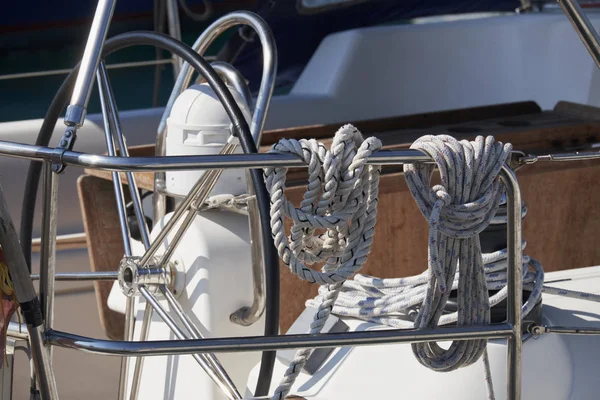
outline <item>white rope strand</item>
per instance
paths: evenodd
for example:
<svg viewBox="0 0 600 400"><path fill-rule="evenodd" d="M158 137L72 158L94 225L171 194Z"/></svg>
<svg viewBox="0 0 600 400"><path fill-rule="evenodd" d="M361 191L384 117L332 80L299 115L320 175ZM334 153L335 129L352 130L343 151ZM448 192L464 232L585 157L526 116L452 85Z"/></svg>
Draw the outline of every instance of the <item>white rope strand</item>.
<svg viewBox="0 0 600 400"><path fill-rule="evenodd" d="M284 193L287 168L271 168L265 170L265 180L271 199L271 226L275 244L281 258L294 274L305 280L323 285L322 298L310 330L311 334L319 333L329 316L344 281L359 271L366 260L372 243L377 212L377 201L380 166L366 165L367 158L381 147L381 142L375 138L363 139L359 131L351 125L346 125L336 132L330 151L314 140L282 140L272 147L271 152L295 154L307 164L309 176L307 190L299 208L295 208L285 197ZM310 354L311 349L304 349L297 352L272 398L278 400L286 397ZM289 242L284 230L283 215L293 219ZM317 263L325 263L320 272L307 266ZM324 229L325 233L315 235L316 229Z"/></svg>
<svg viewBox="0 0 600 400"><path fill-rule="evenodd" d="M484 272L479 235L489 224L496 212L501 198L499 172L510 154L511 146L495 143L493 137L479 137L473 142L459 141L447 135L435 136L428 135L417 140L411 147L425 152L434 159L440 172L442 184L431 187L431 176L435 166L424 164L406 164L404 168L405 178L421 212L429 222L430 227L428 267L430 271L426 292L414 323L415 328L432 328L438 326L458 270L458 300L457 325L489 324L491 315L487 284ZM412 344L414 354L420 363L435 371L450 371L473 363L481 357L487 344L486 340L479 339L467 341L454 341L446 351L435 342Z"/></svg>
<svg viewBox="0 0 600 400"><path fill-rule="evenodd" d="M359 319L369 322L401 329L411 329L415 328L414 320L416 316L415 310L423 303L427 290L427 283L429 279L429 269L420 275L409 277L384 279L358 274L351 280L345 281L331 314ZM497 305L507 297L507 253L505 249L497 252L483 254L486 283L489 290L499 290L489 298L490 307ZM526 316L538 302L544 289L542 285L544 281L544 272L540 263L526 255L523 256L524 275L523 280L524 286L533 291L523 306L523 315ZM438 325L442 326L456 323L458 319L458 312L454 312L441 315ZM323 289L320 287L318 296L306 302L306 306L318 307L322 300ZM451 290L457 290L459 277L457 272L451 284ZM573 296L582 296L578 294Z"/></svg>

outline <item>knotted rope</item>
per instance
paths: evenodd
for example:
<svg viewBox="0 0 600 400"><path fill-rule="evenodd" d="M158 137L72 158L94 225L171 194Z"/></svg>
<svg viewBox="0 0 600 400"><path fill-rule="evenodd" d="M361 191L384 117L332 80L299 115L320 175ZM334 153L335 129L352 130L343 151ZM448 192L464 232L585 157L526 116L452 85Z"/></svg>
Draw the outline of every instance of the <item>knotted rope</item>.
<svg viewBox="0 0 600 400"><path fill-rule="evenodd" d="M336 133L330 151L314 140L293 140L283 139L272 147L271 152L286 153L297 155L308 165L308 187L299 208L295 208L284 196L287 168L271 168L265 170L265 181L271 197L271 224L275 245L281 258L294 274L307 281L323 285L324 293L310 330L311 334L319 333L330 314L331 310L344 281L356 273L366 261L373 239L377 210L378 182L380 166L366 166L367 158L382 146L377 138L363 139L359 131L351 125L345 125ZM272 399L280 400L286 397L312 350L305 349L297 351ZM283 219L284 215L293 220L289 241L285 233ZM325 263L320 272L306 266L318 263ZM317 229L326 231L319 234Z"/></svg>
<svg viewBox="0 0 600 400"><path fill-rule="evenodd" d="M490 307L498 303L506 297L506 250L482 256L479 235L494 218L501 198L500 170L510 154L512 146L495 143L492 137L479 137L473 142L457 140L448 136L425 136L416 141L411 147L427 153L437 164L406 164L404 170L407 184L420 210L429 223L428 270L418 276L394 279L381 279L359 275L345 283L332 312L398 328L431 328L444 324L472 325L490 323ZM484 367L489 398L494 399L493 387L486 350L487 340L454 341L446 351L434 342L412 344L413 352L421 364L436 371L450 371L473 363L483 356ZM534 272L524 268L524 281L538 285L525 305L527 313L540 300L543 271L538 262L524 256L524 264L533 266ZM443 314L451 290L458 290L458 312ZM442 184L431 186L431 176L436 165L440 172ZM319 305L323 291L310 304ZM491 289L500 291L490 298L487 292Z"/></svg>
<svg viewBox="0 0 600 400"><path fill-rule="evenodd" d="M510 144L495 143L493 138L478 137L474 142L458 141L448 136L425 136L411 145L434 158L443 182L430 188L430 179L434 166L426 164L404 165L405 176L412 194L430 226L428 270L419 275L405 278L383 279L358 274L351 280L346 280L364 264L372 239L376 213L379 167L363 168L368 154L360 156L361 151L371 153L380 147L380 143L372 138L364 142L354 127L347 125L337 132L330 152L314 140L283 140L270 151L296 154L309 165L308 189L299 209L295 209L283 196L285 185L285 169L270 169L266 171L267 185L272 196L271 224L279 254L292 271L305 280L321 283L318 296L306 304L318 309L310 333L318 333L331 313L398 328L432 327L454 323L461 325L490 323L490 308L507 298L507 249L482 255L479 234L491 223L505 223L506 217L495 215L501 196L499 173L511 150ZM418 360L427 367L439 371L448 371L471 364L483 355L483 359L488 397L494 399L490 368L484 340L454 342L447 351L432 343L414 344L413 350ZM541 264L533 258L523 255L523 287L532 291L523 308L523 317L527 316L540 299L542 292L600 302L600 296L544 286L544 273ZM286 396L311 352L306 349L297 352L273 398L279 400ZM458 290L458 312L443 313L451 290ZM346 194L349 186L357 187L369 181L367 192L363 189L362 198L366 203ZM352 233L355 225L364 231L362 247L354 240L344 240L345 236ZM294 220L289 247L283 228L283 214ZM311 270L305 264L326 262L322 272ZM362 223L361 210L367 213L368 226ZM315 228L326 228L326 233L314 236ZM491 298L487 290L498 290ZM360 143L358 152L350 150ZM362 251L357 256L354 244Z"/></svg>
<svg viewBox="0 0 600 400"><path fill-rule="evenodd" d="M501 198L499 172L509 156L512 148L510 144L495 143L493 137L478 137L474 142L457 140L447 135L433 136L428 135L417 140L411 147L429 154L435 162L440 172L442 184L431 187L431 177L435 166L428 164L408 164L404 166L405 179L420 210L430 224L428 264L429 272L426 293L414 323L415 328L432 328L438 325L452 288L458 267L458 302L457 325L490 324L490 304L479 235L487 227L497 211ZM412 344L413 352L420 363L435 371L449 371L472 364L482 356L488 340L478 339L466 341L456 341L446 350L434 342Z"/></svg>

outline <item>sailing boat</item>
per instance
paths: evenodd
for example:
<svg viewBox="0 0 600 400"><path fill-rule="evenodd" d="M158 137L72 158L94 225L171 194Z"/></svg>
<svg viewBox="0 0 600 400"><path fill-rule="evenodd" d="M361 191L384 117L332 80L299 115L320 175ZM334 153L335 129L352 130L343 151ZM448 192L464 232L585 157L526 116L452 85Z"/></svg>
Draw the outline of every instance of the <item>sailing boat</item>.
<svg viewBox="0 0 600 400"><path fill-rule="evenodd" d="M235 79L235 70L220 71L228 85L224 91L218 92L218 79L209 74L205 77L210 84L199 84L183 91L187 86L184 69L181 84L176 88L164 122L168 128L160 138L159 146L164 143L163 154L176 156L169 159L151 159L134 156L135 151L154 153L154 148L130 149L132 157L126 160L127 150L122 133L126 131L127 120L119 115L101 62L96 75L94 63L90 62L92 74L87 74L88 83L97 78L104 104L102 118L107 126L99 132L106 134L109 156L90 156L71 151L68 140L76 135L84 139L84 129L77 131L85 116L79 104L75 102L67 113L67 118L71 125L66 135L60 132L67 144L59 142L60 158L55 151L33 146L2 143L3 154L35 159L46 159L45 175L46 189L42 238L42 289L40 293L46 317L53 312L49 299L54 295L51 286L55 279L87 279L118 280L112 286L110 295L98 285L98 290L104 317L113 312L113 323L119 311L126 311L125 328L119 332L127 338L141 339L145 331L150 339L171 339L170 335L191 340L186 342L179 341L135 344L96 340L52 330L52 319L47 317L43 327L25 319L29 331L28 342L37 358L39 389L43 397L56 398L54 382L53 371L48 365L40 369L41 361L46 358L34 333L44 329L46 344L82 349L86 351L115 354L144 355L203 351L202 356L188 357L174 355L157 357L133 358L123 362L120 394L125 397L138 390L140 398L169 398L202 393L213 398L246 396L258 394L254 389L257 383L266 394L277 393L278 376L282 375L291 355L280 353L274 363L274 370L268 371L270 352L263 353L261 368L255 366L260 358L258 350L299 346L325 346L349 344L373 344L377 341L390 342L382 347L361 347L349 351L346 347L330 352L315 352L310 355L321 354L321 363L307 360L307 365L315 367L302 371L290 388L291 392L308 398L384 396L398 392L418 396L465 396L465 388L456 384L458 374L463 380L469 380L469 394L478 399L486 390L479 363L448 374L435 373L415 363L406 345L392 345L396 342L419 340L418 336L427 341L461 337L469 332L471 338L479 334L493 340L487 345L492 380L496 383L496 395L502 397L504 375L507 343L499 337L510 337L509 380L507 398L517 398L521 392L524 398L546 394L551 398L589 398L594 391L594 382L586 373L586 360L593 360L593 344L589 345L590 339L579 336L565 337L551 335L552 331L559 333L598 333L594 325L594 302L561 298L544 295L541 318L520 326L519 279L509 279L512 287L504 310L513 310L508 322L499 321L496 326L483 325L477 329L443 328L426 328L417 332L382 329L382 324L366 323L360 319L339 317L327 335L306 335L306 323L312 316L303 315L289 332L300 336L265 338L257 336L267 329L273 330L273 302L260 297L262 259L266 266L266 281L262 287L268 295L273 295L273 263L269 260L267 247L261 249L261 245L269 242L270 231L257 225L258 221L263 220L265 209L252 204L252 198L241 201L243 193L229 192L236 182L246 184L254 180L243 173L232 174L221 190L214 191L218 182L222 182L215 173L203 172L197 168L226 167L228 160L238 160L232 166L275 167L279 165L301 166L294 158L274 155L254 156L214 154L216 152L236 152L236 147L229 137L230 126L226 119L235 116L240 141L248 145L248 133L257 143L263 129L272 91L273 63L269 69L269 58L265 57L265 77L255 105L244 99L244 90L238 90L241 81ZM283 119L287 108L290 124L295 124L293 118L300 118L290 112L302 104L306 113L311 114L320 109L334 121L351 119L341 112L348 103L329 101L323 87L341 98L350 99L363 114L356 114L353 119L376 118L386 116L394 106L392 95L397 93L382 90L383 86L363 84L361 80L353 80L351 84L341 85L351 75L339 76L338 85L323 85L327 77L321 66L328 59L326 49L336 47L349 59L361 49L366 52L368 39L393 37L394 29L399 29L397 34L411 32L413 27L393 28L385 27L330 38L322 46L325 52L315 55L308 69L297 84L297 90L284 99L273 100L271 112ZM50 221L56 221L57 201L52 194L63 167L69 173L73 165L88 167L88 174L78 181L86 218L86 234L93 267L97 260L97 254L115 255L120 262L113 264L111 271L104 271L98 264L95 272L53 276L52 258L55 229ZM552 113L542 113L537 106L530 103L499 107L483 107L471 111L471 119L464 119L465 111L427 114L413 117L413 121L434 116L447 133L467 138L482 130L481 126L500 128L512 131L537 123L537 127L580 125L594 125L594 115L589 108L561 103ZM546 274L545 282L558 281L551 288L572 293L589 292L597 275L597 269L591 269ZM509 250L508 255L509 273L514 278L520 264L520 237L514 232L520 232L520 218L509 218L522 213L517 194L509 193L506 205L507 229L514 236L508 242ZM166 175L139 175L139 186L134 187L134 174L121 175L117 173L110 175L118 185L112 201L117 200L117 210L98 206L103 188L101 181L109 184L100 173L90 172L98 168L108 170L133 168L140 172L164 169ZM463 29L467 37L484 24L476 20L418 26L415 30L424 38L445 37L444 33ZM375 135L388 138L391 148L381 151L379 155L394 163L426 162L429 158L415 150L405 150L394 135ZM264 25L251 14L236 13L216 22L199 41L195 49L201 52L211 34L224 26L242 20L264 29ZM122 250L104 246L114 237L111 230L93 232L98 220L106 222L111 210L120 222L116 230L130 231L122 242ZM154 190L155 212L152 232L147 228L144 234L143 198L137 189ZM271 132L271 142L278 143L277 137L300 137L305 134L325 140L336 130L320 127L321 133L317 134L318 129ZM516 158L517 165L542 161L546 159L593 159L598 155L592 151L577 155L569 154L540 157L523 155ZM485 20L485 25L492 25L492 34L519 25L532 24L533 17L523 19L499 20ZM555 368L545 372L557 377L550 383L539 384L542 370L535 368L548 353L542 349L553 348L555 358L546 364ZM362 124L376 134L386 123L407 124L410 116L394 120L384 120L354 123L360 130ZM522 144L517 150L531 151L556 150L556 142L538 139L533 145ZM13 281L26 284L29 278L15 259L7 259ZM490 103L474 97L458 101L447 93L446 104L463 107ZM163 40L163 45L176 48L177 44L165 38L155 39L153 35L132 35L117 40L140 42L147 40ZM591 169L575 168L570 179L588 177L594 166L593 160L579 164ZM220 355L212 356L212 351L240 349L255 350L254 354L239 353L229 357ZM541 98L548 90L542 85L543 79L539 78L539 86L530 81L529 90ZM590 151L585 132L570 144ZM508 98L503 89L486 95L492 102ZM202 339L216 336L237 336L241 339L228 342L235 347L227 347L221 339ZM391 388L386 385L390 380L399 381L399 376L414 385L403 385L399 388ZM215 92L220 100L226 99L227 115L215 106ZM440 96L440 100L430 101L432 109L451 108L443 105L444 96ZM523 329L526 337L539 338L526 341L523 345L523 366L519 361ZM527 201L529 217L535 213L536 198ZM367 95L373 92L379 93L382 99L391 100L375 103ZM586 345L585 359L579 359L571 365L571 360ZM131 198L127 199L119 180L127 180ZM349 72L361 73L360 64L349 62ZM188 222L172 223L177 216L189 215ZM213 112L204 114L197 112L186 114L185 110L200 110L210 108ZM389 175L383 175L392 182L397 177L398 170L391 170ZM390 236L382 236L389 249L394 241ZM348 36L354 36L354 42L340 48L339 43L346 43ZM544 181L539 176L532 176L530 185ZM186 233L176 234L178 227L188 224ZM556 15L541 15L544 20L559 20ZM270 386L264 379L265 369L273 380ZM85 198L99 200L96 205L85 204ZM521 379L518 370L523 369L523 392L518 383ZM148 310L153 310L163 321L150 317ZM404 108L420 107L416 99ZM195 58L196 68L205 68L199 58ZM193 169L192 174L182 175L180 169ZM504 178L510 188L510 175L507 169ZM108 335L118 335L119 329L107 330ZM23 335L12 328L8 333L14 336ZM555 328L561 324L583 328ZM425 268L426 262L421 262L417 268L420 272ZM576 317L581 314L587 315L591 322ZM584 247L580 253L587 254L594 251ZM131 235L137 226L138 240ZM467 87L459 86L460 91L471 92ZM8 241L1 243L5 249L10 248ZM445 87L451 89L454 81L449 81ZM88 191L92 184L96 184L96 191ZM333 328L342 325L343 334ZM205 196L200 203L193 197ZM549 182L555 181L552 176L545 175ZM189 50L181 50L181 55L190 54ZM95 219L89 216L94 211L98 213ZM430 57L439 56L435 51L431 51ZM416 135L417 129L404 134ZM413 214L422 219L415 207ZM370 256L371 263L377 253L373 252ZM265 28L263 37L268 38L268 32ZM415 61L414 67L425 64ZM456 60L464 61L458 53ZM365 383L352 384L359 379ZM210 192L213 202L207 201ZM305 177L299 173L298 177L301 181ZM296 195L304 193L296 188ZM197 196L186 196L193 191ZM266 309L261 311L261 300ZM568 46L569 40L564 40L564 46ZM134 210L133 214L127 215L128 210ZM89 41L97 47L99 42ZM239 261L233 261L232 257L239 257ZM227 265L227 273L224 272L223 265ZM383 78L388 83L396 81ZM364 91L366 86L371 86L369 91ZM360 370L368 365L370 370ZM315 70L321 72L321 80ZM121 157L117 158L117 146ZM533 364L527 364L527 360L533 360ZM592 181L586 189L594 186ZM376 330L371 334L362 332ZM333 68L335 64L325 63ZM150 248L154 253L148 256ZM137 318L131 318L135 311ZM271 56L275 55L271 46ZM427 125L420 127L422 132ZM177 248L172 245L179 242ZM241 338L248 335L255 337ZM197 208L203 209L199 214Z"/></svg>

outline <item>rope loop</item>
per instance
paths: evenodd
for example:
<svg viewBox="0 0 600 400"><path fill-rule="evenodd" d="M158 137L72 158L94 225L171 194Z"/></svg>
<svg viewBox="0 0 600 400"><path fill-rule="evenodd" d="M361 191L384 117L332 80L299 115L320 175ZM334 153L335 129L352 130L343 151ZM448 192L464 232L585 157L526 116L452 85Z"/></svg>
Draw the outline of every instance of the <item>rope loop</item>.
<svg viewBox="0 0 600 400"><path fill-rule="evenodd" d="M429 135L416 140L411 147L425 152L434 159L440 173L441 183L432 187L431 180L434 166L421 163L404 165L404 171L407 184L420 210L430 225L428 252L429 273L426 292L414 322L415 328L437 327L450 293L454 287L458 290L458 306L457 325L486 324L490 322L490 302L481 251L479 235L489 224L497 211L501 198L500 169L509 157L512 146L493 141L493 137L477 137L475 141L458 140L446 135L433 136ZM436 342L412 344L413 351L417 359L424 365L436 371L449 371L472 364L484 354L487 340L454 341L448 350L443 349ZM458 269L458 282L455 286L455 277Z"/></svg>
<svg viewBox="0 0 600 400"><path fill-rule="evenodd" d="M307 140L282 139L271 148L270 152L293 154L302 159L308 166L308 181L307 188L299 207L295 207L284 195L287 168L270 168L265 170L265 180L271 199L271 226L276 247L281 258L294 274L307 281L322 284L332 284L344 281L356 273L364 264L373 239L380 167L366 164L368 157L374 152L381 148L381 142L373 137L365 140L357 129L351 125L345 125L338 130L329 150L313 139ZM290 218L293 222L288 239L284 229L284 217ZM318 263L325 263L321 272L307 266ZM317 234L317 230L326 230Z"/></svg>
<svg viewBox="0 0 600 400"><path fill-rule="evenodd" d="M443 185L436 185L432 188L431 192L431 196L430 197L432 202L434 202L434 206L435 206L435 202L440 202L443 204L439 207L441 208L442 207L449 206L452 200L450 196Z"/></svg>
<svg viewBox="0 0 600 400"><path fill-rule="evenodd" d="M329 317L344 282L358 271L366 261L372 243L377 213L377 201L380 166L366 165L368 157L381 148L381 142L375 138L364 139L358 130L351 125L345 125L337 131L329 150L314 140L282 140L271 148L271 152L280 152L294 154L302 158L308 167L308 186L298 209L284 196L287 169L283 168L271 168L265 170L266 185L271 197L271 226L275 244L281 258L291 271L304 280L321 284L324 291L310 330L311 334L319 333ZM311 349L298 350L271 399L281 400L286 397L310 354ZM283 216L290 218L293 222L288 240L284 230ZM321 271L313 270L306 265L324 263ZM317 229L326 231L317 235Z"/></svg>

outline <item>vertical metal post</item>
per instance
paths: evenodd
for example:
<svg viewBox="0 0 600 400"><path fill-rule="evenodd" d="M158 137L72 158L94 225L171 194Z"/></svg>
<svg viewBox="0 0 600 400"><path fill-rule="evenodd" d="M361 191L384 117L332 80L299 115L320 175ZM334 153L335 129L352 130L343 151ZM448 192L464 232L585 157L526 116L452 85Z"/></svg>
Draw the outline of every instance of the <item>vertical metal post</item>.
<svg viewBox="0 0 600 400"><path fill-rule="evenodd" d="M141 376L143 365L144 357L137 357L134 365L134 369L131 389L130 396L130 400L137 400L141 381ZM153 312L152 306L147 301L144 313L140 335L140 340L147 340L149 332L150 324Z"/></svg>
<svg viewBox="0 0 600 400"><path fill-rule="evenodd" d="M43 335L43 325L32 327L28 325L29 338L31 349L31 353L33 361L36 366L37 373L42 400L49 400L58 399L58 394L55 380L52 368L46 349L44 348Z"/></svg>
<svg viewBox="0 0 600 400"><path fill-rule="evenodd" d="M571 22L575 30L590 54L597 66L600 68L600 37L576 0L557 0L566 15Z"/></svg>
<svg viewBox="0 0 600 400"><path fill-rule="evenodd" d="M117 0L99 0L81 62L70 103L65 114L65 124L68 126L82 126L85 119L87 106L90 96L98 64L101 58L102 51L115 6Z"/></svg>
<svg viewBox="0 0 600 400"><path fill-rule="evenodd" d="M508 238L507 242L508 256L508 270L507 321L513 328L513 336L508 339L507 370L507 398L513 400L521 400L522 334L522 227L522 218L521 211L522 203L520 189L515 174L506 164L502 169L500 176L506 187L508 219L507 224Z"/></svg>
<svg viewBox="0 0 600 400"><path fill-rule="evenodd" d="M56 245L57 225L58 203L58 191L59 175L52 171L52 164L46 161L43 166L44 177L43 186L43 212L41 242L40 257L40 298L44 322L44 326L45 330L52 329L53 323L54 297L55 293L56 257ZM50 345L48 349L50 365L52 363L52 348Z"/></svg>
<svg viewBox="0 0 600 400"><path fill-rule="evenodd" d="M27 325L33 362L37 373L41 395L44 400L53 399L59 399L53 372L49 360L49 356L44 346L43 339L43 330L44 326L40 304L34 288L18 237L12 221L6 200L0 188L0 241L6 262L14 287L16 298L20 305L23 316Z"/></svg>

